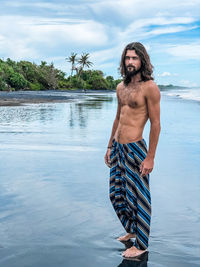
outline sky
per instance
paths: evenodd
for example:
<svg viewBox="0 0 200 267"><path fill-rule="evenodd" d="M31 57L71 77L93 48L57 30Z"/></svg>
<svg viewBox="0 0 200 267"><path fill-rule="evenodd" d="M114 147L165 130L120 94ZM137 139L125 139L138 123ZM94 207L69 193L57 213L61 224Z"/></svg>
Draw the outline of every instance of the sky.
<svg viewBox="0 0 200 267"><path fill-rule="evenodd" d="M141 42L146 48L150 56L154 69L154 75L156 83L165 85L170 84L185 86L200 87L200 0L120 0L50 0L52 1L38 0L20 1L0 0L0 58L5 59L10 58L17 61L22 60L26 60L40 64L41 61L53 62L56 67L64 71L68 76L70 73L70 64L65 60L72 52L76 53L80 56L83 53L90 53L90 59L93 63L93 69L97 69L102 70L105 76L111 75L116 79L120 78L118 70L122 52L125 46L131 42Z"/></svg>

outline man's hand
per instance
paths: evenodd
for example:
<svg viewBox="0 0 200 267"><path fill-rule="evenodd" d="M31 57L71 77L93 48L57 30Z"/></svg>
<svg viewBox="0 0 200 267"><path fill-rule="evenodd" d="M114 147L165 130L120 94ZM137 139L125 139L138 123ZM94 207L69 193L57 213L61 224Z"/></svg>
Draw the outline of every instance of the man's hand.
<svg viewBox="0 0 200 267"><path fill-rule="evenodd" d="M111 166L111 161L110 157L111 153L111 149L109 148L108 148L104 158L105 160L106 165L110 168Z"/></svg>
<svg viewBox="0 0 200 267"><path fill-rule="evenodd" d="M154 160L155 159L146 157L144 161L141 163L140 168L141 176L145 176L151 172L152 172L154 164Z"/></svg>

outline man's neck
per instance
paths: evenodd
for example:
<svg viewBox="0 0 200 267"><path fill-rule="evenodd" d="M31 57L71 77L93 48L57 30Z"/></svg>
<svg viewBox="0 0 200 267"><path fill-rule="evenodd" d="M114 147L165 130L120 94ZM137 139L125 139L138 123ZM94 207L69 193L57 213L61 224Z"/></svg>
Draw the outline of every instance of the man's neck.
<svg viewBox="0 0 200 267"><path fill-rule="evenodd" d="M141 82L141 73L139 73L137 74L131 78L131 84L133 84L133 85L139 82Z"/></svg>

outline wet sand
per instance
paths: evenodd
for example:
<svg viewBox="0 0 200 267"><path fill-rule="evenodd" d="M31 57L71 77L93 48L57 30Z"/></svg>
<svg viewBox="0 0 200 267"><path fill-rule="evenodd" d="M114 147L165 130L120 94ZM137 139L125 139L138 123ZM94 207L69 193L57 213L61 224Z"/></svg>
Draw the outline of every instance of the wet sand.
<svg viewBox="0 0 200 267"><path fill-rule="evenodd" d="M124 234L124 230L115 213L109 199L109 170L104 162L104 156L117 108L116 94L104 94L86 93L88 94L63 92L62 94L77 99L64 103L26 104L25 106L0 107L0 148L1 152L0 169L0 266L7 267L112 267L195 267L200 266L200 254L199 250L200 238L199 234L200 224L200 187L199 170L200 144L199 103L162 95L161 102L161 125L162 129L156 155L154 170L150 177L150 184L152 200L152 216L150 238L148 252L139 259L127 260L122 257L122 253L125 249L125 245L116 240L118 236ZM149 122L144 133L144 137L148 144ZM53 95L60 95L60 92L54 92Z"/></svg>
<svg viewBox="0 0 200 267"><path fill-rule="evenodd" d="M97 94L99 93L112 92L109 90L88 90L85 92L82 90L79 89L75 90L60 90L34 91L20 91L8 92L0 91L0 106L18 106L26 104L48 103L70 102L71 101L78 98L85 98L88 94L89 93L93 93Z"/></svg>

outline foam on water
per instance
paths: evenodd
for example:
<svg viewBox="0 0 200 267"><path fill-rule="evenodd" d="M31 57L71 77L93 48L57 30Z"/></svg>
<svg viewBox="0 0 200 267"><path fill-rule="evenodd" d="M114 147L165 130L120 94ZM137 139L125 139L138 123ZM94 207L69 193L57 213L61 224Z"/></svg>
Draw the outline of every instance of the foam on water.
<svg viewBox="0 0 200 267"><path fill-rule="evenodd" d="M166 92L166 95L170 96L177 97L188 100L191 100L200 101L200 88L188 88L184 89L180 89L176 90L176 89L172 91L168 92Z"/></svg>

